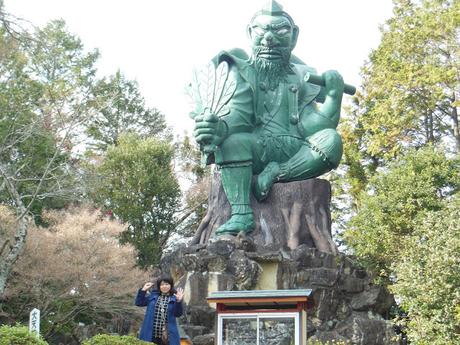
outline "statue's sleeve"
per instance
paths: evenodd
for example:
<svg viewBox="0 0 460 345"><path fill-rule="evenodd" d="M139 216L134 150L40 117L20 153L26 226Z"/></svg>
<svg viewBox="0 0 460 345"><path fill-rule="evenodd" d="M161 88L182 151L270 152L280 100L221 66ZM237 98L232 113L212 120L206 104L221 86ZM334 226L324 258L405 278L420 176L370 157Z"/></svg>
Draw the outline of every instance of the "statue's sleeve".
<svg viewBox="0 0 460 345"><path fill-rule="evenodd" d="M227 130L227 136L235 133L250 132L254 129L254 102L253 91L248 81L245 80L241 74L236 64L230 64L230 72L237 84L235 92L228 104L229 112L228 114L221 117L221 120L226 124Z"/></svg>
<svg viewBox="0 0 460 345"><path fill-rule="evenodd" d="M316 69L313 68L304 64L296 64L294 65L296 73L299 77L300 87L299 101L301 108L305 105L309 104L314 101L318 101L322 102L321 98L321 87L307 82L305 81L305 77L310 73L317 74Z"/></svg>
<svg viewBox="0 0 460 345"><path fill-rule="evenodd" d="M301 136L305 138L327 128L335 128L334 123L328 118L319 113L318 102L322 102L321 95L321 87L307 82L305 80L305 76L309 73L316 73L315 69L304 64L294 64L295 69L300 85L299 92L299 115L300 121L298 128Z"/></svg>

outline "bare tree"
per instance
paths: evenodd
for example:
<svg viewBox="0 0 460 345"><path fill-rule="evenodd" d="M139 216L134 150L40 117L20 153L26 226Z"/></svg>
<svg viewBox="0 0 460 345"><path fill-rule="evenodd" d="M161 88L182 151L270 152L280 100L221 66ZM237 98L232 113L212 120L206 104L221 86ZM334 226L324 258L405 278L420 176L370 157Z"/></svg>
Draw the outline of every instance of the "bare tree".
<svg viewBox="0 0 460 345"><path fill-rule="evenodd" d="M12 268L22 251L27 237L28 230L34 223L44 205L52 200L74 199L82 185L76 181L76 159L72 152L84 124L98 110L92 90L95 78L95 70L93 66L98 56L97 52L84 53L80 40L67 32L62 21L53 22L42 29L38 29L25 40L20 39L30 35L26 32L12 31L14 26L9 18L3 11L0 2L0 181L0 202L13 208L16 218L16 228L14 236L0 243L0 298L3 294Z"/></svg>
<svg viewBox="0 0 460 345"><path fill-rule="evenodd" d="M118 240L119 235L126 227L116 221L109 219L93 208L83 206L71 208L66 210L46 212L45 217L50 226L46 228L30 227L25 251L13 269L13 277L5 294L9 307L4 310L4 314L10 314L13 319L21 316L21 310L27 312L34 307L40 307L42 320L47 320L43 335L50 336L65 325L67 329L76 329L79 322L91 318L91 322L102 328L113 319L142 312L134 307L132 301L135 291L148 277L147 273L135 267L135 249L131 245L120 246ZM3 208L0 212L0 219L14 229L14 215Z"/></svg>

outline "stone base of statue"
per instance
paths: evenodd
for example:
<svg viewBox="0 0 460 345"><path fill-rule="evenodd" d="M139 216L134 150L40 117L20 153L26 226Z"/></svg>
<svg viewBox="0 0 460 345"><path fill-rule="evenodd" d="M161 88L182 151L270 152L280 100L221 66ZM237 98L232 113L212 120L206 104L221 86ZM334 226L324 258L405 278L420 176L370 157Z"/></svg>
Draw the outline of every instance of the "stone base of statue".
<svg viewBox="0 0 460 345"><path fill-rule="evenodd" d="M394 300L383 288L372 284L365 271L359 268L347 257L341 254L336 255L320 251L303 244L292 250L260 251L246 251L242 242L225 239L219 239L207 245L199 244L185 247L163 257L161 264L161 271L170 273L185 290L186 313L180 322L183 329L192 340L194 345L214 345L215 319L215 310L208 305L206 298L212 291L243 290L312 289L313 308L307 311L307 335L309 339L325 341L338 340L347 341L347 344L362 344L371 345L396 344L392 339L395 335L390 322L385 319Z"/></svg>
<svg viewBox="0 0 460 345"><path fill-rule="evenodd" d="M267 198L262 202L258 202L252 195L250 202L254 212L256 228L244 236L244 240L253 245L259 250L293 249L302 244L330 253L338 253L331 236L331 222L330 209L331 189L328 181L321 179L311 179L295 182L274 184ZM202 221L191 244L205 244L216 239L215 233L216 229L230 218L230 205L224 192L218 172L215 172L212 181L210 195L208 201L208 212ZM233 235L228 235L230 239Z"/></svg>
<svg viewBox="0 0 460 345"><path fill-rule="evenodd" d="M316 179L274 185L267 200L260 203L253 199L251 201L256 220L256 228L252 233L235 236L228 235L216 237L214 233L218 226L226 221L230 215L230 209L218 178L214 178L209 201L210 210L200 226L193 243L164 256L161 261L161 271L170 273L177 282L185 288L186 313L181 322L182 327L192 340L194 345L214 345L215 310L208 305L206 298L212 291L242 290L312 289L313 308L307 311L307 335L309 339L322 341L341 340L349 344L395 344L392 338L396 336L391 325L386 319L394 300L384 289L371 283L371 278L348 257L338 252L331 238L330 197L330 184L326 180Z"/></svg>

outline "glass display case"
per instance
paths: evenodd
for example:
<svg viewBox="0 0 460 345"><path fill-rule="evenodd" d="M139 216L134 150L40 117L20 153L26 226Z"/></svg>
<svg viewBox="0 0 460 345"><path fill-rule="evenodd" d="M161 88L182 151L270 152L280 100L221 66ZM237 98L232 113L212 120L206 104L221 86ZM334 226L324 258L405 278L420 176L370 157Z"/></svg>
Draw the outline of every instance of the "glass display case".
<svg viewBox="0 0 460 345"><path fill-rule="evenodd" d="M215 303L217 316L216 321L216 345L306 345L306 311L309 305L307 300L312 290L265 290L263 291L220 291L211 293L208 299L208 303Z"/></svg>
<svg viewBox="0 0 460 345"><path fill-rule="evenodd" d="M298 314L282 313L245 314L223 314L219 315L218 337L221 341L220 344L225 345L294 345L299 344Z"/></svg>

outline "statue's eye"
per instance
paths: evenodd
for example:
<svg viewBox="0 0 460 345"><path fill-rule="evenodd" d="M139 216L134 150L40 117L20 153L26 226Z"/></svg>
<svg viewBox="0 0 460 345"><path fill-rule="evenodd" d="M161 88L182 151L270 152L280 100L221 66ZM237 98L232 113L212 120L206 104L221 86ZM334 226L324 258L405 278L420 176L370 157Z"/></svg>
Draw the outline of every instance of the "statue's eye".
<svg viewBox="0 0 460 345"><path fill-rule="evenodd" d="M279 35L285 35L290 31L286 28L281 28L279 29L275 32Z"/></svg>
<svg viewBox="0 0 460 345"><path fill-rule="evenodd" d="M256 34L256 35L263 36L265 34L265 30L259 27L255 26L254 28L253 26L253 29Z"/></svg>

